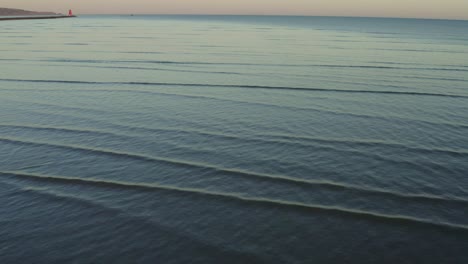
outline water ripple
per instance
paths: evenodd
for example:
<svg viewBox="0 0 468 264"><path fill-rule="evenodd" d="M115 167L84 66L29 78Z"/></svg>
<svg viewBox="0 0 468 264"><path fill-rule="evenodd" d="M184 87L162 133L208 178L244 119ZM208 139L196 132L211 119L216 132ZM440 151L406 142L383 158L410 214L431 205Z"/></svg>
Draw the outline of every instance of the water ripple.
<svg viewBox="0 0 468 264"><path fill-rule="evenodd" d="M56 80L8 79L2 78L0 81L11 82L47 83L57 83L80 84L105 85L136 85L159 86L178 86L201 87L223 87L236 88L259 89L282 90L311 91L329 92L350 93L359 93L382 94L407 95L424 96L450 97L457 98L468 98L468 95L435 93L417 92L406 91L374 90L363 90L341 89L314 88L306 87L288 87L274 86L252 85L219 84L206 84L184 83L147 82L108 82L86 81Z"/></svg>
<svg viewBox="0 0 468 264"><path fill-rule="evenodd" d="M12 171L1 171L0 174L4 177L13 177L40 181L93 186L100 186L109 188L126 189L136 190L149 192L164 191L179 193L186 193L215 199L219 201L234 201L244 203L256 204L260 206L264 206L289 209L302 210L309 212L321 212L368 219L396 224L413 224L443 229L442 230L463 232L468 234L468 226L441 222L434 222L429 220L400 215L392 215L345 208L337 206L327 206L312 204L299 203L273 199L267 199L258 197L247 197L240 195L208 191L194 188L183 188L169 185L149 184L101 180L89 178L68 177L35 174Z"/></svg>
<svg viewBox="0 0 468 264"><path fill-rule="evenodd" d="M336 190L351 191L355 191L364 195L375 195L397 199L407 199L424 202L439 201L468 205L468 201L457 197L447 197L428 194L410 194L386 190L385 189L364 187L324 180L311 180L275 174L260 173L232 168L224 168L213 165L203 163L179 160L170 158L150 156L136 153L124 152L100 148L90 148L82 146L49 143L45 142L27 141L10 138L0 138L1 142L11 143L23 145L46 146L69 150L82 151L95 154L101 154L134 159L151 162L160 162L181 167L196 168L224 174L242 177L249 179L253 178L257 179L287 184L291 184L303 187L303 186L318 187Z"/></svg>

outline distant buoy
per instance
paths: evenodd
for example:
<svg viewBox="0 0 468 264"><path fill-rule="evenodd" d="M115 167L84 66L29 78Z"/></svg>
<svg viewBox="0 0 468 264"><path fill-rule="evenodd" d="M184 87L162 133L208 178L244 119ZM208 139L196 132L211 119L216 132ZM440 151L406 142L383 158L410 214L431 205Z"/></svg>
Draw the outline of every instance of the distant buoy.
<svg viewBox="0 0 468 264"><path fill-rule="evenodd" d="M68 13L69 16L73 16L72 10L70 9Z"/></svg>

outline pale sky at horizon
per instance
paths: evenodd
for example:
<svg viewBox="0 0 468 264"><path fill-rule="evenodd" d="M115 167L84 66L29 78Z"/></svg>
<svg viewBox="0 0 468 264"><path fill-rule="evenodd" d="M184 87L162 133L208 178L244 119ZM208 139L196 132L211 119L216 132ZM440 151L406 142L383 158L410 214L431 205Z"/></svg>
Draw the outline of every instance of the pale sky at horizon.
<svg viewBox="0 0 468 264"><path fill-rule="evenodd" d="M194 14L248 14L277 15L307 15L330 16L359 16L382 17L404 17L427 18L468 19L468 0L0 0L0 7L16 8L39 11L50 11L66 13L69 8L73 9L76 14Z"/></svg>

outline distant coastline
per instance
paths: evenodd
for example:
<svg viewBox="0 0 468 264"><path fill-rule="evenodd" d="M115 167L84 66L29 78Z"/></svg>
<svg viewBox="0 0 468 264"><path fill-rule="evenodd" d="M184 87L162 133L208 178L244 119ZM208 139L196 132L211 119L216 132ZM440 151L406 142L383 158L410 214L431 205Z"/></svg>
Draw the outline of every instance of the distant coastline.
<svg viewBox="0 0 468 264"><path fill-rule="evenodd" d="M9 20L25 20L42 19L51 19L68 18L72 18L77 16L54 15L56 16L33 16L15 17L0 17L0 21Z"/></svg>
<svg viewBox="0 0 468 264"><path fill-rule="evenodd" d="M19 9L4 8L0 8L0 16L46 16L59 16L59 15L63 16L63 14L60 14L52 12L41 12L31 11Z"/></svg>
<svg viewBox="0 0 468 264"><path fill-rule="evenodd" d="M4 8L0 8L0 21L7 20L20 20L41 19L52 19L65 18L76 17L74 16L69 16L52 12L41 12L31 11L19 9Z"/></svg>

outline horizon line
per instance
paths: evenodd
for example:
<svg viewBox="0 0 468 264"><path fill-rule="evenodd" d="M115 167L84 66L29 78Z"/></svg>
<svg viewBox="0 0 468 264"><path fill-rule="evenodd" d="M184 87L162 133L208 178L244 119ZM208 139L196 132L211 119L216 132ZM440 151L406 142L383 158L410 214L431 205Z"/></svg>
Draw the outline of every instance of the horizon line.
<svg viewBox="0 0 468 264"><path fill-rule="evenodd" d="M363 16L341 15L311 15L289 14L232 14L224 13L214 14L192 13L84 13L80 15L132 15L136 16L141 15L150 15L173 16L272 16L295 17L333 17L340 18L338 17L345 18L365 18L388 19L403 19L426 20L437 20L460 21L468 21L468 18L442 18L420 17L405 17L375 16Z"/></svg>

